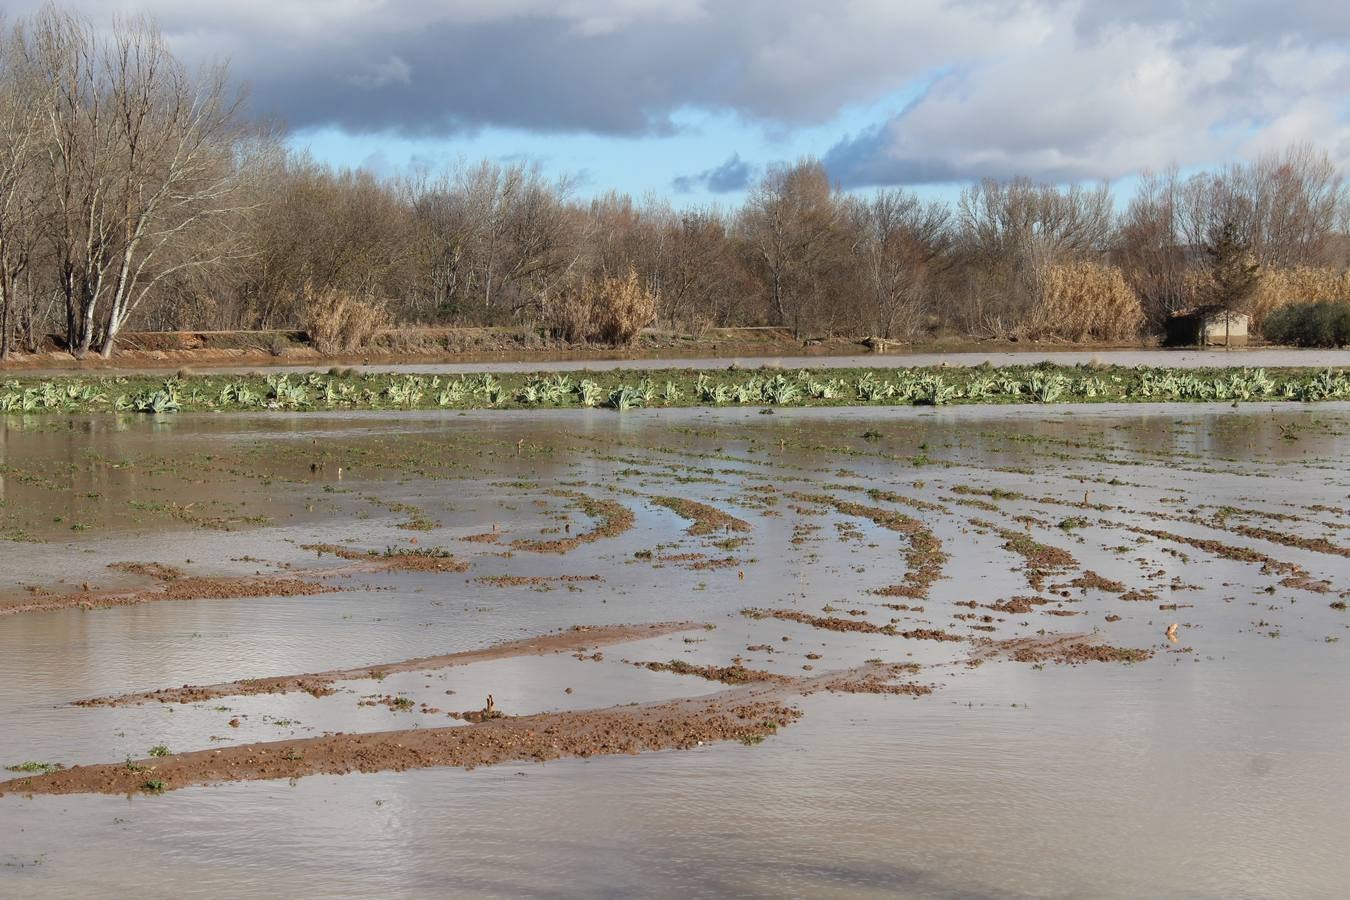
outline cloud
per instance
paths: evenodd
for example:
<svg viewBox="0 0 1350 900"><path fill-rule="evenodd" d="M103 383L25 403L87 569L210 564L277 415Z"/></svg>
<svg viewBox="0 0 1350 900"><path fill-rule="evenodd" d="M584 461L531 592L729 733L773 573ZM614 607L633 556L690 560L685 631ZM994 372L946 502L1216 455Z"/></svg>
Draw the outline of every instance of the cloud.
<svg viewBox="0 0 1350 900"><path fill-rule="evenodd" d="M387 61L371 66L368 72L347 76L346 82L356 87L367 90L373 90L394 85L410 86L412 82L412 67L398 55L391 55Z"/></svg>
<svg viewBox="0 0 1350 900"><path fill-rule="evenodd" d="M1148 167L1201 165L1271 149L1294 141L1311 141L1327 149L1343 166L1350 162L1350 139L1343 92L1350 70L1350 48L1340 44L1290 38L1249 44L1228 44L1199 39L1175 22L1121 25L1101 21L1086 32L1068 17L1037 40L943 74L917 99L893 117L837 142L824 156L831 175L847 186L965 181L985 177L1006 178L1021 174L1055 182L1117 178Z"/></svg>
<svg viewBox="0 0 1350 900"><path fill-rule="evenodd" d="M132 5L158 19L176 50L194 61L228 54L237 75L250 81L252 109L298 129L337 128L349 133L440 139L492 127L551 134L639 137L678 132L681 112L699 110L727 116L764 135L790 135L805 127L828 128L843 114L927 87L906 109L836 142L826 155L832 174L849 184L925 182L1023 173L1049 179L1115 177L1142 166L1203 163L1259 149L1276 140L1308 138L1329 144L1342 162L1350 161L1344 89L1350 70L1350 4L1311 0L1285 0L1274 16L1267 0L905 0L255 0L200 5L169 0L73 0L98 23ZM11 17L36 10L38 0L11 0ZM741 176L731 168L720 185Z"/></svg>
<svg viewBox="0 0 1350 900"><path fill-rule="evenodd" d="M745 190L749 185L754 172L754 166L740 158L739 154L734 154L720 165L707 169L694 175L680 176L673 180L672 185L677 192L686 193L701 188L713 193L727 193Z"/></svg>
<svg viewBox="0 0 1350 900"><path fill-rule="evenodd" d="M171 0L144 0L135 6L158 20L175 48L196 59L228 55L238 76L249 80L254 109L298 128L338 127L351 132L393 131L410 136L447 135L492 125L538 131L634 136L670 132L674 113L691 108L734 113L750 122L799 126L826 121L846 105L884 96L927 68L986 49L1002 38L994 29L1003 22L1017 38L1015 10L982 11L965 0L911 0L903 5L866 0L745 0L717 4L707 0L465 0L242 0L226 5L187 4ZM74 5L101 23L128 6L118 0L74 0ZM7 9L14 16L35 10L38 0L14 0ZM396 94L369 87L401 87Z"/></svg>

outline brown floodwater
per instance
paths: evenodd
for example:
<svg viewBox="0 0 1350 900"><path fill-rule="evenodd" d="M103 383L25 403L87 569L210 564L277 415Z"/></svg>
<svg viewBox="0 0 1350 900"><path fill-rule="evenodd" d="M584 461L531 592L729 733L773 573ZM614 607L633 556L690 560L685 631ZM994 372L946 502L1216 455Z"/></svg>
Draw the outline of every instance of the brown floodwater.
<svg viewBox="0 0 1350 900"><path fill-rule="evenodd" d="M343 733L472 726L446 714L481 708L488 694L511 716L706 696L727 686L641 662L732 665L798 679L885 661L919 666L901 679L935 688L923 696L779 691L804 715L762 742L463 769L445 767L182 787L159 794L0 796L0 896L697 896L1339 896L1350 869L1338 844L1350 827L1349 741L1350 600L1350 405L1217 405L1020 408L604 411L0 418L0 765L120 763L162 745L172 753ZM677 621L714 625L604 646L602 654L534 653L336 681L333 694L261 693L191 702L75 707L88 698L245 679L349 670L483 648L569 627ZM200 578L312 577L340 590L312 595L158 600L110 608L4 614L5 607L35 597L160 589L161 583L125 562L157 563ZM1016 661L986 641L1039 641L1063 634L1148 657L1137 663ZM448 550L466 571L406 571L339 558L320 544L362 552ZM661 497L695 501L747 523L750 531L704 528ZM606 527L601 500L632 513Z"/></svg>

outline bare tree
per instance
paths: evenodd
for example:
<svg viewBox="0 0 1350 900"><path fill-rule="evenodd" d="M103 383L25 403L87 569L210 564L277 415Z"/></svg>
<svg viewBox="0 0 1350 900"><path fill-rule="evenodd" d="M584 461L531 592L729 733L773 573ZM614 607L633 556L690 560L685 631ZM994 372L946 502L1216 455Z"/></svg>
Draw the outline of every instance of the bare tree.
<svg viewBox="0 0 1350 900"><path fill-rule="evenodd" d="M416 246L416 279L411 304L414 315L428 320L461 312L474 283L471 255L473 245L482 224L472 211L463 192L458 190L450 175L443 173L435 176L422 172L403 182L402 188L411 210Z"/></svg>
<svg viewBox="0 0 1350 900"><path fill-rule="evenodd" d="M791 166L773 167L752 191L741 216L741 229L763 276L771 312L777 324L791 327L800 338L823 297L821 262L832 254L842 237L840 226L842 214L824 168L820 161L808 159Z"/></svg>
<svg viewBox="0 0 1350 900"><path fill-rule="evenodd" d="M1306 144L1295 144L1278 153L1265 155L1252 162L1234 163L1214 173L1199 173L1188 180L1182 193L1184 238L1191 247L1202 247L1216 229L1232 224L1261 263L1274 268L1324 264L1330 259L1336 235L1344 232L1350 212L1350 186L1326 153Z"/></svg>
<svg viewBox="0 0 1350 900"><path fill-rule="evenodd" d="M701 330L707 326L746 322L739 306L741 273L731 250L731 243L723 217L711 210L694 210L683 213L665 225L664 253L661 260L660 296L663 316L670 322Z"/></svg>
<svg viewBox="0 0 1350 900"><path fill-rule="evenodd" d="M953 243L950 209L939 203L922 203L915 194L892 190L880 190L869 198L853 200L849 207L857 238L854 254L861 265L873 332L883 337L912 334L920 327L933 293L935 279L946 266L947 254Z"/></svg>
<svg viewBox="0 0 1350 900"><path fill-rule="evenodd" d="M41 194L36 176L43 122L35 80L29 65L25 32L22 25L8 27L0 18L0 359L6 359L11 355L19 281L29 269L37 240L41 208Z"/></svg>
<svg viewBox="0 0 1350 900"><path fill-rule="evenodd" d="M1002 337L1015 332L1044 292L1044 279L1049 266L1057 262L1091 257L1107 250L1114 221L1110 188L1104 184L1090 190L1074 184L1064 188L1019 179L1009 182L985 181L962 192L958 209L970 301L979 320L970 324Z"/></svg>
<svg viewBox="0 0 1350 900"><path fill-rule="evenodd" d="M1163 174L1147 172L1141 176L1137 190L1122 218L1116 238L1115 258L1144 307L1146 314L1156 325L1184 306L1187 296L1185 283L1188 255L1182 236L1181 181L1174 167Z"/></svg>
<svg viewBox="0 0 1350 900"><path fill-rule="evenodd" d="M224 65L193 76L173 57L158 30L144 19L118 23L109 38L102 37L86 21L48 7L34 21L34 60L42 77L47 121L47 187L56 207L50 232L66 303L69 347L76 356L85 356L96 341L103 356L110 356L120 330L158 283L184 269L213 264L233 253L232 229L215 229L208 241L198 239L220 219L237 210L232 199L241 173L231 157L235 135L231 132L240 99L229 95Z"/></svg>
<svg viewBox="0 0 1350 900"><path fill-rule="evenodd" d="M506 227L500 242L494 240L493 246L504 251L496 269L504 304L509 304L510 317L516 322L540 315L558 292L581 275L593 233L585 217L565 201L572 188L567 179L547 183L535 170L523 186L505 221Z"/></svg>

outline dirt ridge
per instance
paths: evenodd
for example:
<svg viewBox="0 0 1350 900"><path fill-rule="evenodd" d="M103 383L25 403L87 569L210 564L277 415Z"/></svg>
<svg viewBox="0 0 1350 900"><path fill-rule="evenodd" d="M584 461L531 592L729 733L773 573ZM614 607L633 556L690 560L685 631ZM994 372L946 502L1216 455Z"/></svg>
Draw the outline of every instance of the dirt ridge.
<svg viewBox="0 0 1350 900"><path fill-rule="evenodd" d="M193 685L79 700L72 705L87 707L104 707L136 705L148 702L171 703L194 703L225 697L300 692L322 697L334 692L333 684L340 681L378 678L393 673L428 670L514 657L576 651L703 628L700 623L685 621L639 625L577 626L562 632L502 642L478 649L338 670L232 681L208 685Z"/></svg>

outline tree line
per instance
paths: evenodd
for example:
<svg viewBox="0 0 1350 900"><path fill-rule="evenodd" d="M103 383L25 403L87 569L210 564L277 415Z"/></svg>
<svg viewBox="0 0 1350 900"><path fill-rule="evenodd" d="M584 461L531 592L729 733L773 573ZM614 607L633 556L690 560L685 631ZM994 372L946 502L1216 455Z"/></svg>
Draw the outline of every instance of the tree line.
<svg viewBox="0 0 1350 900"><path fill-rule="evenodd" d="M1293 302L1346 299L1350 192L1327 154L1305 144L1210 172L1144 174L1126 202L1118 203L1109 186L1049 185L1023 179L972 184L952 203L928 201L902 189L841 191L817 159L770 166L738 207L679 207L663 197L581 196L570 178L547 176L535 165L486 161L380 177L368 171L332 168L287 147L280 129L248 119L225 64L192 71L176 58L152 22L134 18L102 32L75 14L48 7L29 19L6 24L0 37L0 354L35 349L52 333L75 355L110 354L124 330L330 329L354 317L371 329L390 324L507 324L543 328L560 339L622 341L649 323L694 333L712 327L775 324L804 337L828 334L910 339L946 333L983 337L1127 341L1159 328L1170 313L1199 304L1242 306L1259 323L1273 308ZM1236 264L1250 274L1237 297L1222 276Z"/></svg>

